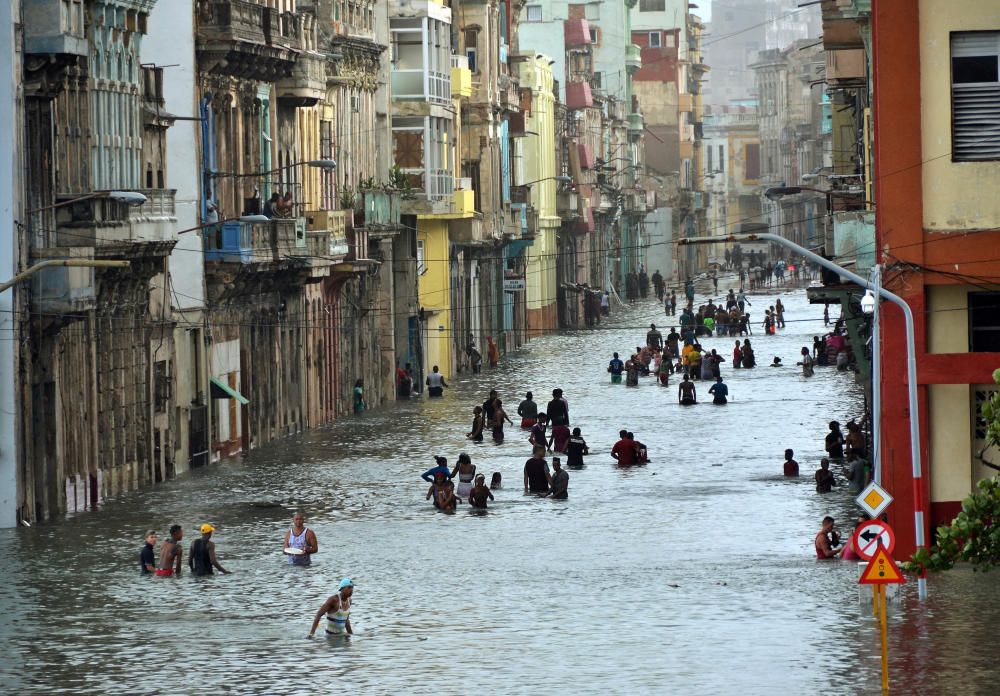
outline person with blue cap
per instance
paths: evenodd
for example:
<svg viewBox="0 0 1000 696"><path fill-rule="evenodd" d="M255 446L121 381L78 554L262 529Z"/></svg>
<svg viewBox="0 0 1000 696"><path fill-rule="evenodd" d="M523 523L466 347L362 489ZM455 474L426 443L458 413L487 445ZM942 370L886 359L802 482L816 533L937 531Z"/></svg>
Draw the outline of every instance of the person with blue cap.
<svg viewBox="0 0 1000 696"><path fill-rule="evenodd" d="M338 593L329 597L316 614L308 638L313 637L324 615L326 616L327 624L325 631L327 636L353 635L350 617L351 598L353 594L354 582L349 578L345 578L340 581Z"/></svg>

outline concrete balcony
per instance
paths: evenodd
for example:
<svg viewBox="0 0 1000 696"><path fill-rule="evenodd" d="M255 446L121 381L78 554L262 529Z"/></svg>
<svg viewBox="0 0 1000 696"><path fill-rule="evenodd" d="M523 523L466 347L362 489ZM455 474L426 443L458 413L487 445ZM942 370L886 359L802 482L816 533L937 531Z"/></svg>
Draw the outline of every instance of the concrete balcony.
<svg viewBox="0 0 1000 696"><path fill-rule="evenodd" d="M596 225L594 217L593 210L590 206L585 206L579 219L574 224L573 229L574 233L583 234L591 233L596 231Z"/></svg>
<svg viewBox="0 0 1000 696"><path fill-rule="evenodd" d="M577 219L580 215L579 206L579 199L577 191L565 190L557 192L556 208L558 216L564 221Z"/></svg>
<svg viewBox="0 0 1000 696"><path fill-rule="evenodd" d="M875 216L873 211L848 211L833 213L834 252L842 266L854 262L853 270L858 273L863 273L869 271L875 263Z"/></svg>
<svg viewBox="0 0 1000 696"><path fill-rule="evenodd" d="M201 70L263 81L273 81L289 76L301 49L301 18L292 13L281 13L277 10L248 0L209 0L199 5L196 49Z"/></svg>
<svg viewBox="0 0 1000 696"><path fill-rule="evenodd" d="M276 95L279 100L300 107L306 107L313 106L325 97L327 85L326 60L322 54L310 51L301 54L296 61L288 77L283 78L276 83Z"/></svg>
<svg viewBox="0 0 1000 696"><path fill-rule="evenodd" d="M588 108L593 106L593 98L590 84L586 82L570 82L566 84L566 107L570 110Z"/></svg>
<svg viewBox="0 0 1000 696"><path fill-rule="evenodd" d="M355 212L355 220L356 226L361 226L367 229L370 236L375 237L393 236L402 230L400 219L402 199L401 193L371 190L361 192L362 210Z"/></svg>
<svg viewBox="0 0 1000 696"><path fill-rule="evenodd" d="M329 265L343 262L347 257L350 250L347 236L348 218L354 211L338 210L334 211L311 211L307 213L306 246L310 267L314 269L313 276L327 276Z"/></svg>
<svg viewBox="0 0 1000 696"><path fill-rule="evenodd" d="M35 55L54 55L84 57L88 57L88 43L85 33L85 4L80 2L67 2L63 0L22 0L23 21L22 26L25 53Z"/></svg>
<svg viewBox="0 0 1000 696"><path fill-rule="evenodd" d="M864 87L867 83L867 56L864 48L853 49L831 50L826 51L826 78L829 86L838 88L857 87Z"/></svg>
<svg viewBox="0 0 1000 696"><path fill-rule="evenodd" d="M258 265L272 265L283 264L296 257L306 257L309 253L305 218L273 219L266 222L252 222L230 221L203 230L205 242L205 261L225 264Z"/></svg>
<svg viewBox="0 0 1000 696"><path fill-rule="evenodd" d="M507 111L519 112L521 108L519 84L518 80L513 76L501 74L497 77L500 96L500 104L503 109Z"/></svg>
<svg viewBox="0 0 1000 696"><path fill-rule="evenodd" d="M472 217L455 220L450 222L448 227L449 233L449 240L453 243L467 245L479 245L492 244L495 240L489 232L481 217Z"/></svg>
<svg viewBox="0 0 1000 696"><path fill-rule="evenodd" d="M642 113L629 113L627 119L629 135L634 135L641 134L644 128L644 121Z"/></svg>
<svg viewBox="0 0 1000 696"><path fill-rule="evenodd" d="M626 70L628 74L633 75L639 71L642 67L641 48L635 44L628 44L625 49L625 58Z"/></svg>
<svg viewBox="0 0 1000 696"><path fill-rule="evenodd" d="M472 73L469 67L467 56L451 55L451 95L461 97L471 97L473 93L472 78Z"/></svg>
<svg viewBox="0 0 1000 696"><path fill-rule="evenodd" d="M609 99L607 105L608 118L613 121L625 121L626 117L625 104L623 101L616 99Z"/></svg>
<svg viewBox="0 0 1000 696"><path fill-rule="evenodd" d="M131 207L108 198L92 198L78 201L58 209L56 217L56 246L61 247L93 247L96 257L159 255L167 255L176 243L175 189L148 189L139 191L148 199L141 207Z"/></svg>
<svg viewBox="0 0 1000 696"><path fill-rule="evenodd" d="M591 38L588 20L582 18L564 21L564 43L567 48L577 48L591 45Z"/></svg>

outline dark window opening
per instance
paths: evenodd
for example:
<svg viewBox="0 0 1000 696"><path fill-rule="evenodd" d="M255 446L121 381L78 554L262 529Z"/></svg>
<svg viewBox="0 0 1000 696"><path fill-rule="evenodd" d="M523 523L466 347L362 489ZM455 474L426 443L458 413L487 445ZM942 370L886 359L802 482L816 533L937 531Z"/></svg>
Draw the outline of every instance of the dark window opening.
<svg viewBox="0 0 1000 696"><path fill-rule="evenodd" d="M952 73L953 83L960 84L991 82L997 82L999 77L998 70L1000 63L996 55L990 56L956 57L952 58Z"/></svg>
<svg viewBox="0 0 1000 696"><path fill-rule="evenodd" d="M969 318L969 336L971 352L1000 352L1000 293L992 292L975 292L968 295Z"/></svg>

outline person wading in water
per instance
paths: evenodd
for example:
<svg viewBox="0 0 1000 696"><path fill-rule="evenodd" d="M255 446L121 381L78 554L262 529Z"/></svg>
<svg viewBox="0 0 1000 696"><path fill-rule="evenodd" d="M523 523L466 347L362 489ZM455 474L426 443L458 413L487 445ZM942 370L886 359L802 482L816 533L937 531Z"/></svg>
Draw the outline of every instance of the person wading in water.
<svg viewBox="0 0 1000 696"><path fill-rule="evenodd" d="M284 549L292 548L302 550L302 555L288 554L288 565L308 566L311 564L311 555L318 551L318 543L315 533L304 525L304 515L298 513L293 516L293 525L284 536Z"/></svg>
<svg viewBox="0 0 1000 696"><path fill-rule="evenodd" d="M200 529L201 537L193 541L190 548L189 565L193 575L198 576L213 575L213 567L223 574L231 573L220 565L216 557L215 550L215 544L210 540L215 529L211 524L202 524Z"/></svg>
<svg viewBox="0 0 1000 696"><path fill-rule="evenodd" d="M688 376L686 373L683 377L682 381L679 385L678 397L680 405L692 405L697 403L696 389L694 383L690 381Z"/></svg>
<svg viewBox="0 0 1000 696"><path fill-rule="evenodd" d="M353 594L354 584L350 578L344 578L340 583L338 593L328 598L316 614L308 638L313 637L324 615L328 618L325 632L328 636L349 635L353 634L350 618L351 599Z"/></svg>

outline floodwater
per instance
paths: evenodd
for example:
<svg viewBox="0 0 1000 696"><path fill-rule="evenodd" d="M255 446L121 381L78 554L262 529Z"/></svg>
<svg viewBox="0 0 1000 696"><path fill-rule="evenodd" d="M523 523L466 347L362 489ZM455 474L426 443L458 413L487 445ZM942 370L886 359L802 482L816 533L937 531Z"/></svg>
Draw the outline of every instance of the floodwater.
<svg viewBox="0 0 1000 696"><path fill-rule="evenodd" d="M776 337L755 336L758 369L723 371L734 397L728 406L678 407L675 386L664 390L645 378L637 389L610 384L605 369L611 352L641 343L650 320L667 323L653 300L620 311L599 329L542 337L483 376L457 375L443 400L401 403L298 436L149 489L107 502L101 510L33 528L0 531L0 690L7 693L84 694L196 693L299 694L350 691L368 694L495 693L500 694L866 694L879 692L879 642L870 607L859 605L854 563L815 561L811 542L823 515L834 514L842 531L855 510L845 489L819 497L808 480L821 454L827 420L861 416L861 397L851 375L823 367L808 381L793 367L767 368L773 354L793 366L799 350L822 330L821 308L808 305L802 290L783 294L789 326ZM899 693L992 693L998 675L992 641L1000 623L1000 578L960 569L929 581L930 601L920 605L909 583L891 617L890 653L892 689ZM569 501L539 499L521 494L521 469L530 452L523 433L511 427L503 446L466 442L472 407L495 385L512 414L527 388L542 398L556 386L566 390L573 425L581 427L593 451L584 470L571 471ZM136 559L144 529L184 525L186 547L204 521L215 523L218 556L232 574L199 579L139 577ZM419 475L439 452L453 461L464 449L486 475L500 470L506 483L487 513L438 513L425 500ZM356 635L344 644L305 639L314 613L345 574L357 582L352 617ZM289 568L279 550L293 510L304 511L321 544L311 569ZM623 426L649 445L651 464L630 470L613 469L607 453ZM784 448L793 448L806 476L792 481L780 477ZM729 356L732 339L707 339L704 343ZM751 297L756 318L772 296Z"/></svg>

